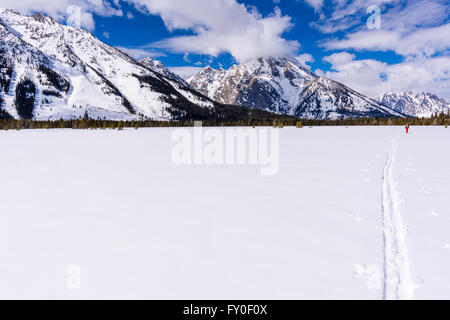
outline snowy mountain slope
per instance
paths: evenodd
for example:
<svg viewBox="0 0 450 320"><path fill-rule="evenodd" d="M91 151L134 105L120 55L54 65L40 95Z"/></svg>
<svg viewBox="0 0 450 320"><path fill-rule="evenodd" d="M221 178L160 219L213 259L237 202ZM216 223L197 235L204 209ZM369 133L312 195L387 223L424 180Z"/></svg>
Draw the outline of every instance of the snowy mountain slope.
<svg viewBox="0 0 450 320"><path fill-rule="evenodd" d="M312 81L307 82L304 89L300 94L300 101L294 111L294 115L302 118L313 119L334 119L364 117L387 117L394 116L403 117L404 115L380 104L376 101L369 98L351 89L340 83L323 77L320 77Z"/></svg>
<svg viewBox="0 0 450 320"><path fill-rule="evenodd" d="M362 95L337 82L317 76L296 59L283 57L285 58L260 58L238 65L234 65L228 70L219 69L215 70L209 67L202 70L196 75L188 80L191 86L216 101L223 103L234 104L311 119L334 119L373 116L404 116L399 113L382 106L377 102Z"/></svg>
<svg viewBox="0 0 450 320"><path fill-rule="evenodd" d="M259 58L240 65L234 65L228 70L219 69L215 70L209 67L202 70L188 81L194 88L216 101L223 103L234 104L286 114L292 114L292 105L296 105L299 101L298 92L302 91L305 81L312 80L318 77L294 59L283 58L279 59L269 58L265 59Z"/></svg>
<svg viewBox="0 0 450 320"><path fill-rule="evenodd" d="M86 31L63 25L44 15L23 16L11 10L0 9L0 83L1 87L0 102L0 109L14 118L30 118L43 120L82 117L87 112L91 118L100 118L129 120L145 117L159 120L224 118L241 116L250 117L256 113L221 105L198 93L176 76L165 71L164 66L154 63L151 67L146 60L139 63L123 52L102 42ZM272 117L268 113L262 116Z"/></svg>
<svg viewBox="0 0 450 320"><path fill-rule="evenodd" d="M146 67L162 75L167 78L180 83L188 87L190 87L190 85L182 78L165 67L163 63L157 60L155 60L150 57L147 57L137 61Z"/></svg>
<svg viewBox="0 0 450 320"><path fill-rule="evenodd" d="M135 118L136 111L129 101L110 80L106 79L103 66L93 56L89 56L89 51L94 52L107 47L101 48L101 43L93 37L84 31L60 25L52 19L41 15L37 15L29 17L20 15L8 10L0 10L0 17L3 35L0 45L3 52L3 60L7 60L7 67L11 70L13 80L8 88L4 87L5 101L4 108L14 117L42 119L49 119L62 116L70 118L82 115L89 109L93 112L92 117L106 116L108 118ZM29 100L28 113L22 115L17 112L18 88L25 80L33 84L31 90L35 100ZM64 82L63 86L56 84Z"/></svg>
<svg viewBox="0 0 450 320"><path fill-rule="evenodd" d="M402 113L416 117L430 117L434 114L445 113L449 112L450 108L450 103L430 93L420 92L422 93L417 93L410 91L411 92L397 93L386 93L383 97L379 99L380 103Z"/></svg>

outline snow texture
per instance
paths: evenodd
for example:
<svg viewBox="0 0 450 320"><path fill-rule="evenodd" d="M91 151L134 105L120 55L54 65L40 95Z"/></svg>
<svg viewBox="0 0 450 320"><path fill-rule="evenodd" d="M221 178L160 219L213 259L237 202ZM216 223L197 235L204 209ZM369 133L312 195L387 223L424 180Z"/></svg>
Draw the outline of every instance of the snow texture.
<svg viewBox="0 0 450 320"><path fill-rule="evenodd" d="M208 165L177 166L170 161L172 128L161 128L115 131L38 130L0 131L0 143L3 151L0 163L2 169L0 231L0 298L89 299L109 298L202 299L450 299L450 212L448 208L450 169L449 129L441 127L413 127L407 136L402 127L314 127L301 129L285 128L280 130L280 172L273 176L260 176L258 167L249 165L222 166ZM69 290L66 284L71 270L80 270L80 290Z"/></svg>

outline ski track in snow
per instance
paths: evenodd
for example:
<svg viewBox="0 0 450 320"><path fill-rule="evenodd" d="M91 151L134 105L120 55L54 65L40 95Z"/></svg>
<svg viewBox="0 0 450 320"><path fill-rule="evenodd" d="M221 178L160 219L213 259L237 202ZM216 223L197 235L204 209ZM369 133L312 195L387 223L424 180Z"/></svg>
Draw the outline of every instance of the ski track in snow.
<svg viewBox="0 0 450 320"><path fill-rule="evenodd" d="M408 256L407 239L407 229L403 221L399 206L401 202L398 192L396 188L396 183L393 177L393 168L397 147L395 139L392 139L387 161L384 168L382 183L382 205L383 223L384 245L384 280L383 298L386 300L397 300L412 299L415 291L416 287L411 277L410 266L410 261Z"/></svg>

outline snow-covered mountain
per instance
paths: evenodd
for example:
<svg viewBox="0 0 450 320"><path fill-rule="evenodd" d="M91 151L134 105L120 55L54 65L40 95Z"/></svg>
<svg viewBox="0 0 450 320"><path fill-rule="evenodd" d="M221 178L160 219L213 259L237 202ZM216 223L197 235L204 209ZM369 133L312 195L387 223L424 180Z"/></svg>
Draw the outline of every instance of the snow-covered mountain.
<svg viewBox="0 0 450 320"><path fill-rule="evenodd" d="M208 119L246 117L251 117L256 113L245 108L228 107L217 103L197 92L159 63L147 59L139 63L123 52L102 42L86 31L63 25L51 18L40 14L26 17L8 9L0 9L0 116L8 115L17 118L47 120L75 118L82 117L87 113L92 118L119 119L123 120L130 119L148 118L161 120L178 119Z"/></svg>
<svg viewBox="0 0 450 320"><path fill-rule="evenodd" d="M362 95L340 83L326 78L317 76L295 58L260 58L251 60L245 63L232 66L229 70L220 69L216 70L209 67L202 70L196 75L188 80L189 84L198 91L216 101L228 104L233 104L310 119L336 119L362 117L404 116L402 114L384 106L374 100Z"/></svg>
<svg viewBox="0 0 450 320"><path fill-rule="evenodd" d="M434 114L447 113L450 109L450 103L443 99L433 94L424 92L418 93L410 91L411 92L397 93L392 93L394 92L387 93L379 100L382 104L405 114L416 117L430 117Z"/></svg>
<svg viewBox="0 0 450 320"><path fill-rule="evenodd" d="M139 59L139 63L140 63L154 71L157 72L170 79L181 83L188 87L190 87L190 85L182 78L178 75L172 72L160 61L150 58L152 57L147 57L140 60Z"/></svg>

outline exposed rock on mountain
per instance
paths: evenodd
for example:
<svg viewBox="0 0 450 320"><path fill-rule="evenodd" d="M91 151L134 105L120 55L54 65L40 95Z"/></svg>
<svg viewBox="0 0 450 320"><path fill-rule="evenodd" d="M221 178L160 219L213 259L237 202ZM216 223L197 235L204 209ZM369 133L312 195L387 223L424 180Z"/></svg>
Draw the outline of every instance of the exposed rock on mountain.
<svg viewBox="0 0 450 320"><path fill-rule="evenodd" d="M316 75L294 58L258 58L239 65L234 65L229 70L206 68L202 70L196 75L188 80L191 86L212 99L221 103L234 104L309 119L340 119L360 117L379 117L402 116L402 114L382 105L378 102L358 93L342 84Z"/></svg>
<svg viewBox="0 0 450 320"><path fill-rule="evenodd" d="M411 92L397 93L387 93L379 100L382 104L402 113L415 117L430 117L434 114L447 113L450 109L450 103L445 100L444 99L430 93L420 92L422 93L417 93L410 91Z"/></svg>

